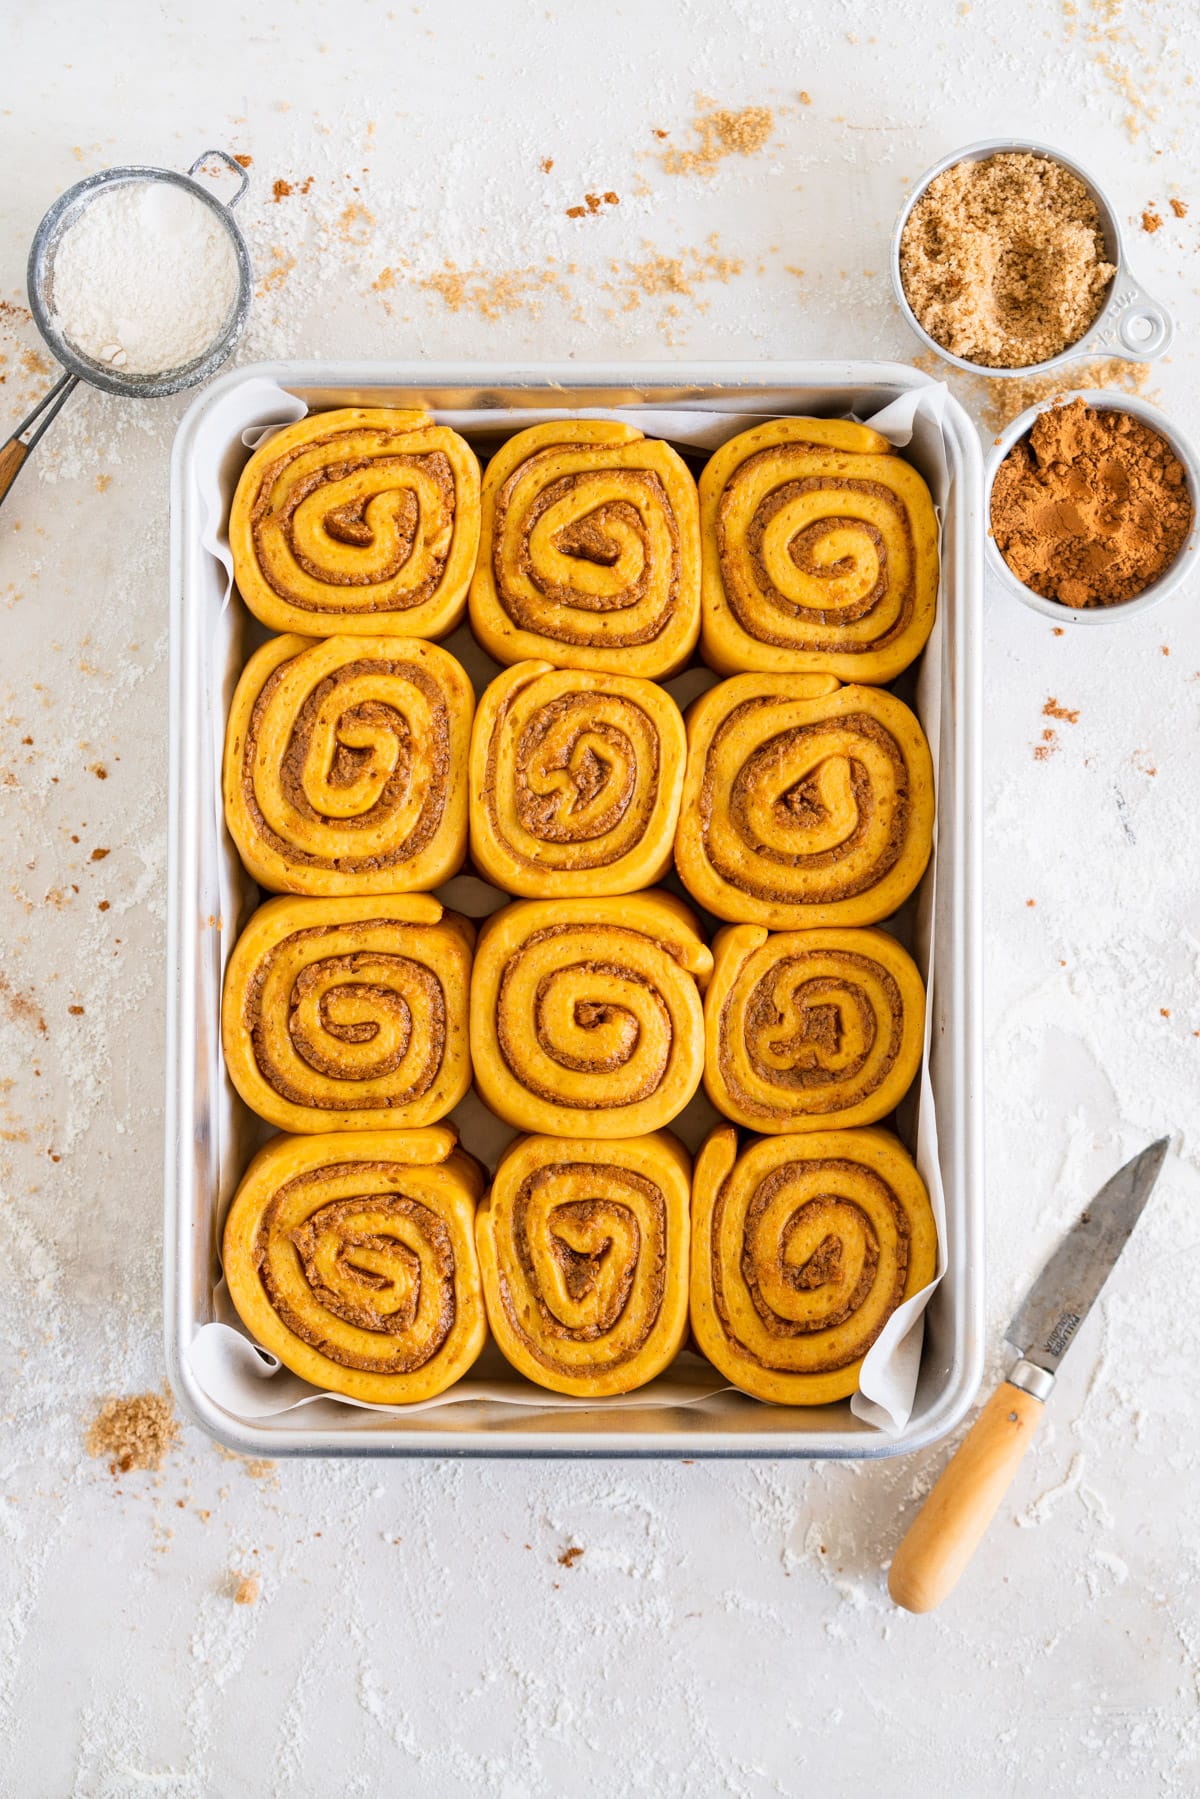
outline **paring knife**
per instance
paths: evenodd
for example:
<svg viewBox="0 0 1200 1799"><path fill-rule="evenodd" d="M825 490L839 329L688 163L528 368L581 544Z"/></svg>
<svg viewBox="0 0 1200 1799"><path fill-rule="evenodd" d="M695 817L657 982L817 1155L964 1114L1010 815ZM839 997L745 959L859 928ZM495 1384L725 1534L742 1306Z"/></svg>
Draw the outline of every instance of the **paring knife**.
<svg viewBox="0 0 1200 1799"><path fill-rule="evenodd" d="M933 1610L953 1590L998 1508L1037 1429L1061 1361L1120 1256L1153 1189L1170 1142L1164 1136L1126 1164L1103 1187L1047 1261L1005 1334L1020 1357L979 1415L972 1428L931 1491L896 1552L889 1574L889 1591L896 1604L916 1614Z"/></svg>

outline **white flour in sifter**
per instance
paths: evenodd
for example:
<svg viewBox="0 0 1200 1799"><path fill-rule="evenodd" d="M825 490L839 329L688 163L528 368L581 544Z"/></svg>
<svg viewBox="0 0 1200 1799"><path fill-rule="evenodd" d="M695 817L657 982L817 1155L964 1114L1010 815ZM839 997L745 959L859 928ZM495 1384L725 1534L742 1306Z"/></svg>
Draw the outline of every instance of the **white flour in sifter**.
<svg viewBox="0 0 1200 1799"><path fill-rule="evenodd" d="M131 375L153 375L181 367L201 355L223 332L238 293L238 265L231 237L213 210L185 189L165 181L128 181L101 191L65 231L53 257L52 318L67 340L85 356Z"/></svg>

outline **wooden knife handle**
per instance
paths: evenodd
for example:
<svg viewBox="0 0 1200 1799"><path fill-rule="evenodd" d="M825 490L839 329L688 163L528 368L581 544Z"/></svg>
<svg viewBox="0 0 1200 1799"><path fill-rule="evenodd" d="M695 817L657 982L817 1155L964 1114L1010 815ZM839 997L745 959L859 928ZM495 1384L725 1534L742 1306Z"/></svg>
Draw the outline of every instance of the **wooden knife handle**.
<svg viewBox="0 0 1200 1799"><path fill-rule="evenodd" d="M935 1484L897 1550L889 1572L889 1591L896 1604L911 1612L922 1613L935 1609L955 1587L1010 1485L1025 1452L1036 1433L1044 1407L1041 1400L1005 1380L990 1398L956 1453Z"/></svg>

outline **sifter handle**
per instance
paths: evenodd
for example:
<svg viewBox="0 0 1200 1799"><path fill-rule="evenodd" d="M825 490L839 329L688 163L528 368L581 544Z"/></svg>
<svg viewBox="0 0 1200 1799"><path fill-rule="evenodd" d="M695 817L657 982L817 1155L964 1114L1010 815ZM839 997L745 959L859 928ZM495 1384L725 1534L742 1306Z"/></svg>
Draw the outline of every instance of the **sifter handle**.
<svg viewBox="0 0 1200 1799"><path fill-rule="evenodd" d="M237 176L239 184L232 197L223 203L228 210L233 210L243 196L249 183L249 177L244 167L229 153L221 149L214 148L205 151L194 161L187 171L190 178L196 179L206 163L214 159L220 161Z"/></svg>
<svg viewBox="0 0 1200 1799"><path fill-rule="evenodd" d="M6 497L29 456L78 383L78 378L65 372L18 426L0 450L0 503ZM36 428L26 441L23 434L36 424Z"/></svg>
<svg viewBox="0 0 1200 1799"><path fill-rule="evenodd" d="M28 446L15 435L0 450L0 503L8 492L16 479L28 453Z"/></svg>

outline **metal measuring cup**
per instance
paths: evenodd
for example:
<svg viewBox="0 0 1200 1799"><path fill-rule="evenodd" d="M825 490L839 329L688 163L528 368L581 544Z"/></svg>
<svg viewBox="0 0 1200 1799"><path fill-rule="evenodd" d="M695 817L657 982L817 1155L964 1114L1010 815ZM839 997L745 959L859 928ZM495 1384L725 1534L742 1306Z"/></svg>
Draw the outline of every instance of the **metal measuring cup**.
<svg viewBox="0 0 1200 1799"><path fill-rule="evenodd" d="M30 454L80 381L117 396L141 399L168 396L205 380L228 358L246 326L252 294L252 269L245 241L231 213L247 188L249 177L236 159L223 150L209 149L197 158L185 174L160 167L121 165L91 175L65 191L49 209L38 228L31 247L27 270L28 297L35 325L65 372L20 424L0 450L0 502L5 497ZM66 339L53 316L54 260L63 235L100 192L125 182L167 182L187 190L218 216L233 246L239 276L234 300L221 331L202 354L183 365L151 375L117 369L86 356ZM198 172L214 158L236 172L239 184L231 199L223 201L196 179Z"/></svg>
<svg viewBox="0 0 1200 1799"><path fill-rule="evenodd" d="M1175 327L1170 313L1139 284L1130 271L1117 214L1094 179L1068 156L1053 148L1026 140L993 139L974 143L943 158L925 173L902 208L894 230L891 248L892 280L900 310L915 334L938 356L960 370L991 378L1019 378L1047 373L1080 358L1110 355L1133 361L1152 361L1164 355L1172 342ZM960 358L940 344L919 323L905 293L901 273L901 241L909 216L933 180L947 169L966 161L981 161L1002 153L1027 153L1057 164L1073 174L1089 192L1097 210L1106 260L1116 268L1105 303L1084 336L1052 358L1034 364L1011 367L992 367Z"/></svg>
<svg viewBox="0 0 1200 1799"><path fill-rule="evenodd" d="M1128 622L1160 604L1192 576L1200 548L1200 459L1183 433L1157 407L1135 395L1109 390L1079 390L1066 392L1032 406L1015 418L995 440L986 458L984 474L984 518L989 522L984 541L985 564L998 581L1028 606L1061 626L1081 627ZM1004 558L990 527L992 491L1000 468L1017 443L1023 440L1044 412L1080 399L1091 409L1129 414L1164 439L1183 469L1193 513L1191 529L1171 564L1133 599L1100 606L1074 609L1023 584Z"/></svg>

